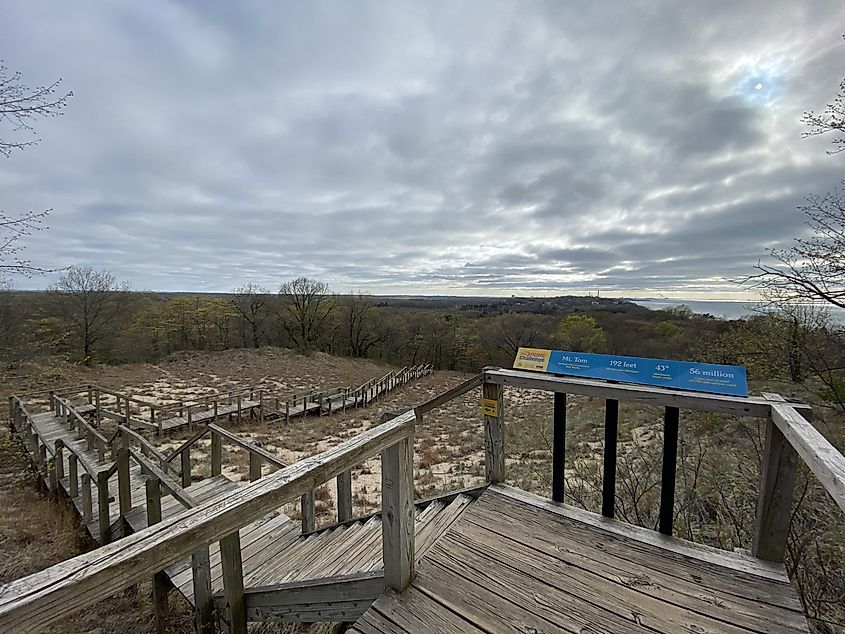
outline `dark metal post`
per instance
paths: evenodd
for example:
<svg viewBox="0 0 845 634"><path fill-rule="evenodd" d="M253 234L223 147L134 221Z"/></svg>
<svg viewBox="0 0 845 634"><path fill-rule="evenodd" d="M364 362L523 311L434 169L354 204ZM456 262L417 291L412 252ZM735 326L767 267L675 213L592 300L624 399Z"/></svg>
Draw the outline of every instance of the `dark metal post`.
<svg viewBox="0 0 845 634"><path fill-rule="evenodd" d="M553 436L552 491L552 499L557 502L564 502L565 461L566 404L566 393L554 393Z"/></svg>
<svg viewBox="0 0 845 634"><path fill-rule="evenodd" d="M618 400L608 399L606 403L605 420L603 476L602 501L602 515L613 519L615 511L615 501L617 454L618 410Z"/></svg>
<svg viewBox="0 0 845 634"><path fill-rule="evenodd" d="M661 497L659 521L659 531L666 535L671 535L673 528L674 504L677 452L679 420L679 408L667 407L665 411L664 426L664 438L661 489Z"/></svg>

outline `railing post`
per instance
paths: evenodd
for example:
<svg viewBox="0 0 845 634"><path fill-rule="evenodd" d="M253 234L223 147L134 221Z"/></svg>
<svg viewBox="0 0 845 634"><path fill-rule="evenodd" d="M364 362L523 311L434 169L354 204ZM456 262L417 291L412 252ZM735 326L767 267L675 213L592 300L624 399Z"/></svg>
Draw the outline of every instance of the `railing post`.
<svg viewBox="0 0 845 634"><path fill-rule="evenodd" d="M675 407L666 407L664 421L664 435L661 486L661 497L659 515L659 531L666 535L672 535L673 530L677 451L679 424L679 409Z"/></svg>
<svg viewBox="0 0 845 634"><path fill-rule="evenodd" d="M79 493L78 470L77 456L73 452L69 452L68 460L69 466L69 494L71 498L77 497Z"/></svg>
<svg viewBox="0 0 845 634"><path fill-rule="evenodd" d="M222 471L222 438L217 432L212 430L211 435L211 477L221 475Z"/></svg>
<svg viewBox="0 0 845 634"><path fill-rule="evenodd" d="M181 484L184 489L190 486L192 481L191 474L191 468L190 447L186 447L181 453L180 457L181 467Z"/></svg>
<svg viewBox="0 0 845 634"><path fill-rule="evenodd" d="M101 421L100 404L101 398L100 391L99 387L97 387L94 394L95 400L95 418L96 428L100 430Z"/></svg>
<svg viewBox="0 0 845 634"><path fill-rule="evenodd" d="M55 441L54 445L55 449L54 471L56 480L56 484L55 491L58 493L61 481L65 477L63 451L64 443L61 439Z"/></svg>
<svg viewBox="0 0 845 634"><path fill-rule="evenodd" d="M129 469L129 451L126 445L126 438L121 438L121 445L118 450L117 457L118 493L119 511L121 516L128 514L132 507L131 488Z"/></svg>
<svg viewBox="0 0 845 634"><path fill-rule="evenodd" d="M93 386L89 385L87 387L87 402L89 405L92 404L93 400L92 387Z"/></svg>
<svg viewBox="0 0 845 634"><path fill-rule="evenodd" d="M762 559L779 563L783 563L791 517L793 489L796 467L796 452L770 417L767 422L766 437L762 460L755 529L752 548L752 555ZM775 395L766 395L769 399Z"/></svg>
<svg viewBox="0 0 845 634"><path fill-rule="evenodd" d="M315 496L313 489L301 496L301 529L302 533L314 532L316 526L315 517Z"/></svg>
<svg viewBox="0 0 845 634"><path fill-rule="evenodd" d="M383 505L382 520L384 574L385 587L401 592L407 588L414 574L414 535L415 527L413 475L413 433L409 436L382 451L382 501Z"/></svg>
<svg viewBox="0 0 845 634"><path fill-rule="evenodd" d="M338 522L342 522L352 518L352 478L351 469L343 472L336 477L337 493L337 504Z"/></svg>
<svg viewBox="0 0 845 634"><path fill-rule="evenodd" d="M566 424L566 394L554 392L553 417L552 475L552 500L558 502L564 502L565 476L565 446Z"/></svg>
<svg viewBox="0 0 845 634"><path fill-rule="evenodd" d="M214 629L213 606L213 597L211 587L211 573L208 547L192 553L191 559L195 605L196 610L195 621L196 631L202 634L211 633Z"/></svg>
<svg viewBox="0 0 845 634"><path fill-rule="evenodd" d="M229 634L246 634L247 630L243 577L242 557L239 532L235 531L220 540L221 563L224 585L224 592L229 614Z"/></svg>
<svg viewBox="0 0 845 634"><path fill-rule="evenodd" d="M242 399L241 394L237 394L237 422L240 424L242 417L242 413L241 411L242 407Z"/></svg>
<svg viewBox="0 0 845 634"><path fill-rule="evenodd" d="M262 425L265 420L263 402L263 390L258 390L259 412L259 421Z"/></svg>
<svg viewBox="0 0 845 634"><path fill-rule="evenodd" d="M153 601L156 623L156 633L164 634L167 628L168 606L168 577L164 571L159 571L153 574ZM145 482L145 491L148 527L157 524L162 520L161 505L161 491L160 482L157 478L148 477Z"/></svg>
<svg viewBox="0 0 845 634"><path fill-rule="evenodd" d="M618 410L618 401L611 399L606 400L605 419L604 448L602 494L602 515L613 519L615 512L616 469L617 463Z"/></svg>
<svg viewBox="0 0 845 634"><path fill-rule="evenodd" d="M485 437L485 474L487 482L498 483L505 482L505 431L503 405L503 387L499 384L490 383L485 381L482 387L482 398L496 401L496 416L484 415Z"/></svg>
<svg viewBox="0 0 845 634"><path fill-rule="evenodd" d="M86 472L81 475L81 483L82 489L81 493L82 501L82 517L85 522L89 522L93 519L93 515L91 481L91 476Z"/></svg>
<svg viewBox="0 0 845 634"><path fill-rule="evenodd" d="M262 464L261 456L253 452L249 452L249 474L250 482L255 482L261 478L261 462Z"/></svg>
<svg viewBox="0 0 845 634"><path fill-rule="evenodd" d="M105 545L111 542L111 532L110 519L108 478L106 471L102 471L98 473L97 482L98 504L98 519L101 545Z"/></svg>

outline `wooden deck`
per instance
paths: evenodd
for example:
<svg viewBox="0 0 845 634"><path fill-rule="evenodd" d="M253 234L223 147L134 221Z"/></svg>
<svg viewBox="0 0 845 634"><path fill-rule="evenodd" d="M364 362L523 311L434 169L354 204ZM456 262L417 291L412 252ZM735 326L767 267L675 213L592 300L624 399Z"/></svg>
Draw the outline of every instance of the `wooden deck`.
<svg viewBox="0 0 845 634"><path fill-rule="evenodd" d="M410 587L404 593L385 592L349 631L364 634L443 631L475 633L520 632L683 632L688 633L809 632L796 592L788 583L783 567L743 555L713 549L561 505L509 487L493 485L457 520L421 562Z"/></svg>

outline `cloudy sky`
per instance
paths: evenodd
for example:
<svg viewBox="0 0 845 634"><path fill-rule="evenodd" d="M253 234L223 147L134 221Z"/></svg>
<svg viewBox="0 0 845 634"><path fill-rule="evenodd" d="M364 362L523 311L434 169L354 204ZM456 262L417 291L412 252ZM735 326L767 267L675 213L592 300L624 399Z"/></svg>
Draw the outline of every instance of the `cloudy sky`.
<svg viewBox="0 0 845 634"><path fill-rule="evenodd" d="M34 85L61 78L74 95L63 117L38 123L41 145L0 159L0 210L53 209L48 230L30 238L26 256L42 266L88 265L111 271L138 289L226 291L252 280L272 288L301 274L327 281L335 291L479 295L584 293L637 296L732 297L737 289L727 280L748 273L768 247L786 246L804 227L796 207L808 193L829 191L845 174L845 156L827 157L828 139L801 139L803 110L825 108L845 73L845 4L840 0L735 2L630 1L608 2L182 2L2 2L0 59ZM44 287L53 277L14 280L20 288Z"/></svg>

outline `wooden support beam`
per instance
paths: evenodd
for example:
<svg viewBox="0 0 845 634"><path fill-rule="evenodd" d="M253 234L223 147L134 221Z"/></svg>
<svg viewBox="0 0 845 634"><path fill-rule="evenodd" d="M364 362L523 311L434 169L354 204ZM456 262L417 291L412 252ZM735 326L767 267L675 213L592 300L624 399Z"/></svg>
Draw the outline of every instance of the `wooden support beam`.
<svg viewBox="0 0 845 634"><path fill-rule="evenodd" d="M81 479L82 512L82 517L85 522L90 522L93 518L92 495L92 485L90 476L87 472L82 474Z"/></svg>
<svg viewBox="0 0 845 634"><path fill-rule="evenodd" d="M315 517L315 499L314 490L312 489L301 496L301 527L302 533L308 533L314 531L316 526Z"/></svg>
<svg viewBox="0 0 845 634"><path fill-rule="evenodd" d="M617 400L610 399L606 400L605 415L603 471L602 496L602 515L613 519L615 512L616 476L617 458L618 416L619 404Z"/></svg>
<svg viewBox="0 0 845 634"><path fill-rule="evenodd" d="M119 508L121 516L128 514L132 507L129 456L129 450L124 446L118 449L117 456L118 492L118 498ZM125 442L125 438L121 441Z"/></svg>
<svg viewBox="0 0 845 634"><path fill-rule="evenodd" d="M191 556L191 562L193 581L193 587L196 613L195 618L195 630L200 634L211 634L214 630L213 599L211 587L211 572L208 547L194 552Z"/></svg>
<svg viewBox="0 0 845 634"><path fill-rule="evenodd" d="M169 584L167 574L163 571L159 571L153 574L153 603L155 612L156 628L157 634L164 634L167 629L168 607L168 592ZM148 527L162 521L161 506L161 488L159 479L149 477L145 483L146 505Z"/></svg>
<svg viewBox="0 0 845 634"><path fill-rule="evenodd" d="M771 418L767 423L765 444L762 459L756 521L752 547L752 555L768 561L783 562L786 548L792 509L793 488L795 476L797 453Z"/></svg>
<svg viewBox="0 0 845 634"><path fill-rule="evenodd" d="M192 481L191 472L191 466L190 447L186 447L181 452L180 458L181 464L181 483L182 487L186 488L190 486Z"/></svg>
<svg viewBox="0 0 845 634"><path fill-rule="evenodd" d="M73 452L69 452L68 458L69 474L69 493L71 498L76 498L79 494L78 467L78 458Z"/></svg>
<svg viewBox="0 0 845 634"><path fill-rule="evenodd" d="M249 455L249 474L250 482L254 482L260 479L262 474L261 467L262 461L261 456L256 453L250 452Z"/></svg>
<svg viewBox="0 0 845 634"><path fill-rule="evenodd" d="M414 573L414 533L413 442L413 436L403 439L382 451L382 509L383 557L385 586L400 592L404 591L410 583Z"/></svg>
<svg viewBox="0 0 845 634"><path fill-rule="evenodd" d="M225 596L228 609L229 634L247 634L247 623L244 590L242 556L239 533L236 531L220 540L221 561Z"/></svg>
<svg viewBox="0 0 845 634"><path fill-rule="evenodd" d="M565 445L566 423L566 393L554 392L553 419L552 475L552 500L559 502L564 502L565 476Z"/></svg>
<svg viewBox="0 0 845 634"><path fill-rule="evenodd" d="M674 407L666 407L664 421L664 436L661 487L661 498L659 514L659 531L666 535L672 535L674 515L674 503L676 479L677 446L678 442L679 420L679 409Z"/></svg>
<svg viewBox="0 0 845 634"><path fill-rule="evenodd" d="M220 434L212 430L211 435L211 476L213 477L222 474L222 440Z"/></svg>
<svg viewBox="0 0 845 634"><path fill-rule="evenodd" d="M485 474L487 482L500 483L505 481L505 427L504 423L503 390L502 385L484 382L482 388L482 398L496 401L496 416L484 415L485 443Z"/></svg>
<svg viewBox="0 0 845 634"><path fill-rule="evenodd" d="M337 502L338 522L343 522L351 519L353 514L352 493L352 477L351 470L347 470L340 474L336 477L337 493Z"/></svg>
<svg viewBox="0 0 845 634"><path fill-rule="evenodd" d="M98 520L100 536L100 544L105 545L111 542L110 510L109 509L109 490L108 483L109 477L108 472L102 471L98 473L97 483L98 505Z"/></svg>
<svg viewBox="0 0 845 634"><path fill-rule="evenodd" d="M64 461L63 450L64 444L61 440L57 440L54 446L55 466L54 470L56 475L57 480L61 480L65 477L64 466Z"/></svg>

